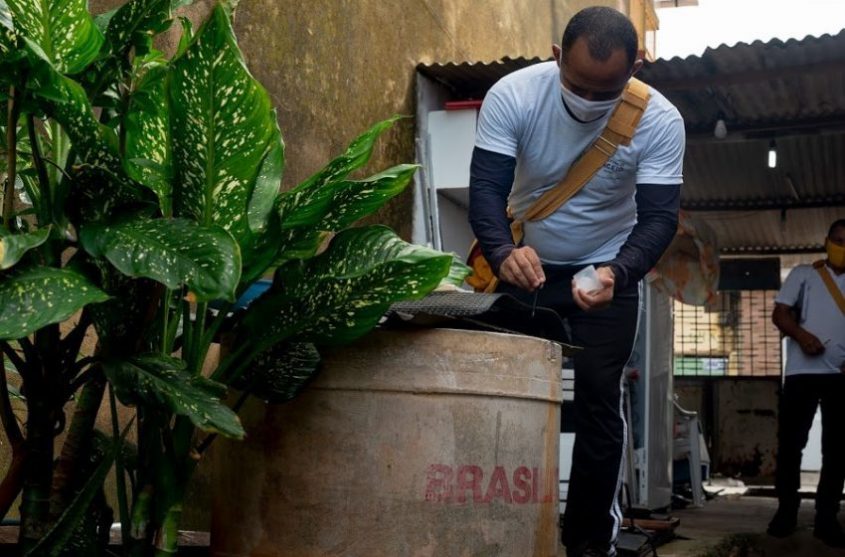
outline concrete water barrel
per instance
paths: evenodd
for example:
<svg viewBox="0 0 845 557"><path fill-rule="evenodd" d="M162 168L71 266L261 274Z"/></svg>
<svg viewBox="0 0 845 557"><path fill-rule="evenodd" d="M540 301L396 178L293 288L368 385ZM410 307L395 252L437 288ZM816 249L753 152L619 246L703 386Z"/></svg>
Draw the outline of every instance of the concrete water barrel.
<svg viewBox="0 0 845 557"><path fill-rule="evenodd" d="M558 555L558 456L561 392L561 351L557 344L531 337L462 330L436 329L419 331L377 331L353 345L328 355L322 372L303 394L289 403L273 406L252 400L241 413L248 436L244 442L224 441L214 447L213 496L211 547L213 556L358 557L552 557Z"/></svg>

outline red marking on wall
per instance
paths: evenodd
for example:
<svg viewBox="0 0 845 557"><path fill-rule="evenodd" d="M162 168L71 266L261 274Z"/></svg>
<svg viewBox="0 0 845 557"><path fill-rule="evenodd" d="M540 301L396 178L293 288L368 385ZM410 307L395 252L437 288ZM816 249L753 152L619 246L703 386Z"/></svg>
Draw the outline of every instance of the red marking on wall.
<svg viewBox="0 0 845 557"><path fill-rule="evenodd" d="M424 499L430 502L465 504L469 502L476 504L486 504L495 502L522 505L557 501L559 494L559 475L557 469L551 470L535 467L519 466L511 472L504 466L498 466L486 471L478 465L467 465L453 466L441 464L431 464L427 471Z"/></svg>

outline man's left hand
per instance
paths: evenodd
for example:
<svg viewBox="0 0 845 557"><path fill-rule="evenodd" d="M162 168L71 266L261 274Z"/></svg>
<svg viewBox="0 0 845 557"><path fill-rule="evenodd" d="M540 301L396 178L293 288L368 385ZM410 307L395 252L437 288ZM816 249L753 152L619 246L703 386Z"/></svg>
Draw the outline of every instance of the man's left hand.
<svg viewBox="0 0 845 557"><path fill-rule="evenodd" d="M572 292L575 303L584 311L589 311L603 308L607 306L612 302L615 282L615 276L611 267L599 267L596 271L602 287L588 292L576 288L574 280L572 282Z"/></svg>

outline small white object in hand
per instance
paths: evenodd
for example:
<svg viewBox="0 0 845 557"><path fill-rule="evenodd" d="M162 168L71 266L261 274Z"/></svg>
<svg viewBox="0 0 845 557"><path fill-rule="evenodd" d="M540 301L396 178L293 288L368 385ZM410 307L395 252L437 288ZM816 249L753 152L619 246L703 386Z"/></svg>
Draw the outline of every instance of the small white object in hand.
<svg viewBox="0 0 845 557"><path fill-rule="evenodd" d="M576 288L588 293L603 288L596 270L592 264L579 271L573 276Z"/></svg>

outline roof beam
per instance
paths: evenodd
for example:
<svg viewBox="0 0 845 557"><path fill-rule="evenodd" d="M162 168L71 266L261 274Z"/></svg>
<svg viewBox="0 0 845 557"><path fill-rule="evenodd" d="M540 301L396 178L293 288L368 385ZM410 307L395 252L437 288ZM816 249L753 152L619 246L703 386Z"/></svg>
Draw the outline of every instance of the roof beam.
<svg viewBox="0 0 845 557"><path fill-rule="evenodd" d="M728 143L752 141L793 136L801 136L845 133L845 115L830 115L825 117L752 124L727 124L728 134L724 139L715 138L713 134L714 122L706 127L691 128L687 130L687 143Z"/></svg>
<svg viewBox="0 0 845 557"><path fill-rule="evenodd" d="M724 247L719 250L721 255L776 255L799 254L824 253L825 249L822 244L813 244L815 245L792 246L780 246L776 245L756 246L732 247Z"/></svg>
<svg viewBox="0 0 845 557"><path fill-rule="evenodd" d="M815 198L797 199L795 197L765 198L690 200L684 201L682 198L681 207L685 210L703 212L728 211L784 210L818 208L845 206L845 194L837 194L828 196Z"/></svg>
<svg viewBox="0 0 845 557"><path fill-rule="evenodd" d="M643 80L663 94L667 91L692 90L757 82L761 82L786 79L798 76L816 73L828 74L835 72L845 72L845 59L841 59L802 65L795 65L726 73L718 73L705 76L699 76L687 78L658 80L649 80L646 71Z"/></svg>

